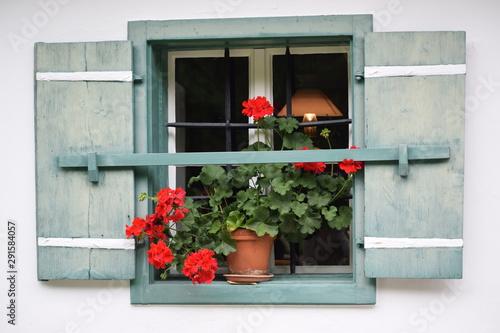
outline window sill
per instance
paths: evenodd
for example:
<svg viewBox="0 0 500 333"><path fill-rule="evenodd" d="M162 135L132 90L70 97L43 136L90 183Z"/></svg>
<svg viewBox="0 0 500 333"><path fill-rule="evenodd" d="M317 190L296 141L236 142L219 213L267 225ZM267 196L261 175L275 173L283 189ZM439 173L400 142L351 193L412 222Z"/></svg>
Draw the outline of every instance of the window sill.
<svg viewBox="0 0 500 333"><path fill-rule="evenodd" d="M375 279L363 279L359 281L351 274L302 274L300 275L276 275L271 281L259 283L254 285L231 285L221 278L214 280L210 285L193 285L191 281L173 279L164 281L155 281L148 285L147 292L139 294L134 293L134 286L132 281L131 298L132 304L177 304L220 305L224 304L241 305L248 304L273 305L323 305L346 304L375 304Z"/></svg>

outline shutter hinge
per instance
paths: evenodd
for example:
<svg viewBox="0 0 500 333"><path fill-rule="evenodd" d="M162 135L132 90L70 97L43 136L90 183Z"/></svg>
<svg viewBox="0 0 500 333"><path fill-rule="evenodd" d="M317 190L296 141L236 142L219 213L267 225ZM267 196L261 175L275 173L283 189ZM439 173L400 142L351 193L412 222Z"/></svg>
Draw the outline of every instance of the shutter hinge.
<svg viewBox="0 0 500 333"><path fill-rule="evenodd" d="M360 248L364 248L364 238L360 238L362 239L356 239L356 245Z"/></svg>
<svg viewBox="0 0 500 333"><path fill-rule="evenodd" d="M364 78L364 72L357 72L356 71L355 76L356 81L362 81Z"/></svg>
<svg viewBox="0 0 500 333"><path fill-rule="evenodd" d="M133 78L133 82L136 83L142 83L144 79L144 77L143 76L135 75L134 73Z"/></svg>

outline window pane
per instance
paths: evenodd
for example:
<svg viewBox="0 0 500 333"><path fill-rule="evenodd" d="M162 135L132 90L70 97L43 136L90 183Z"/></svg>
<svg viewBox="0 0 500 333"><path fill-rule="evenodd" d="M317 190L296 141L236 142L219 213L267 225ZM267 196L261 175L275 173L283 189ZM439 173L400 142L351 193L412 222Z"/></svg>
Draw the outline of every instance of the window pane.
<svg viewBox="0 0 500 333"><path fill-rule="evenodd" d="M226 75L226 61L224 57L203 57L201 58L177 58L175 63L176 95L176 122L185 122L214 123L225 124L227 120L233 122L244 123L248 122L248 118L241 114L242 107L241 102L248 99L249 83L249 66L247 57L231 57L231 76ZM187 127L187 128L176 128L176 152L197 152L226 151L226 141L231 140L231 150L237 151L248 145L248 133L246 129L235 129L228 136L224 127L212 128ZM187 189L189 195L203 195L202 188L186 188L187 181L193 176L199 175L200 167L177 167L177 185ZM233 96L231 103L230 119L226 118L226 95L225 91L226 80L230 80Z"/></svg>
<svg viewBox="0 0 500 333"><path fill-rule="evenodd" d="M287 103L286 97L287 75L291 75L292 110L293 116L303 122L303 112L314 113L318 121L325 120L348 118L349 107L348 82L348 53L329 53L327 54L293 54L289 59L284 55L274 55L273 60L273 93L275 110L285 117L286 112L283 108ZM275 247L276 267L288 273L290 261L294 258L297 266L297 272L301 272L301 266L324 266L328 265L345 266L350 264L350 235L348 229L340 230L330 229L325 220L321 229L306 239L297 244L290 244L284 239L277 241ZM329 149L328 142L319 135L320 131L326 127L330 129L332 133L330 140L332 148L347 148L349 143L349 128L347 124L342 126L318 126L305 131L313 140L315 147L321 149ZM305 104L305 112L298 101L299 96L313 97L312 91L324 94L342 114L334 115L333 111L328 113L309 100ZM325 272L324 269L310 267L304 272ZM349 205L347 199L338 205ZM278 144L279 138L275 138Z"/></svg>
<svg viewBox="0 0 500 333"><path fill-rule="evenodd" d="M286 88L287 72L291 72L292 95L304 90L314 90L319 91L325 95L338 109L343 114L339 118L332 115L327 115L322 111L311 109L307 111L315 114L318 120L327 120L348 118L349 107L348 102L348 53L331 53L327 54L295 54L291 56L291 64L289 69L287 65L286 55L275 55L273 58L273 94L274 106L278 112L286 105ZM333 134L331 138L332 148L344 148L348 146L349 139L348 134L348 125L337 127L329 127ZM326 140L320 140L319 133L324 126L316 129L316 135L313 139L316 147L324 149L328 148ZM292 112L299 121L303 121L303 115L297 116L292 103Z"/></svg>
<svg viewBox="0 0 500 333"><path fill-rule="evenodd" d="M215 57L211 58L176 58L176 122L195 122L226 123L225 108L225 96L226 66L224 57ZM187 132L177 131L177 152L185 152L226 151L226 138L224 129L211 129L189 128ZM232 71L231 85L234 96L232 103L231 122L246 122L249 120L241 114L241 101L248 99L248 84L249 80L248 71L248 58L240 57L231 59ZM235 150L248 142L248 136L245 130L236 131L236 140L233 146Z"/></svg>

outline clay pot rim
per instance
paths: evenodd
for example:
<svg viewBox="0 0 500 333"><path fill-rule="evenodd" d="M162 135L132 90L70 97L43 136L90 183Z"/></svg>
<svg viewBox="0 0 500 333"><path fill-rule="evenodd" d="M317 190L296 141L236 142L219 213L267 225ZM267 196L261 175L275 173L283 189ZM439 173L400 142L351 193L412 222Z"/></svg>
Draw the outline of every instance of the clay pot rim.
<svg viewBox="0 0 500 333"><path fill-rule="evenodd" d="M258 236L254 230L242 228L239 228L235 230L231 232L230 231L232 239L243 240L248 240L265 239L269 238L274 240L278 236L271 236L267 233L262 236Z"/></svg>

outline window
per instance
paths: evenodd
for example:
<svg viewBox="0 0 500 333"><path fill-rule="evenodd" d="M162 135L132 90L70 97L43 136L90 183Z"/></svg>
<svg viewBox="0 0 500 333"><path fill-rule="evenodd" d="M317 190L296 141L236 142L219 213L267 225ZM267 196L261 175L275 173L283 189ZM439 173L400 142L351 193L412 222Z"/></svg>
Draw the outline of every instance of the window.
<svg viewBox="0 0 500 333"><path fill-rule="evenodd" d="M360 15L287 18L252 18L224 20L130 22L128 42L36 44L37 195L38 255L39 279L131 279L131 302L143 304L371 304L375 302L375 277L457 278L461 277L463 169L463 131L465 48L464 34L459 32L419 33L371 33L371 16ZM233 295L234 287L220 280L208 286L192 286L189 281L158 281L146 259L144 248L140 243L134 251L124 239L123 226L128 214L145 215L148 208L135 203L135 193L150 192L168 183L168 169L183 159L177 155L164 155L171 141L164 126L172 109L169 56L174 52L199 53L194 57L183 56L177 65L191 66L208 61L213 62L212 69L217 70L223 49L233 50L238 68L248 68L250 86L240 88L252 95L267 95L279 102L281 92L269 83L278 81L283 69L269 67L273 57L279 64L283 49L340 47L348 49L346 101L338 103L341 109L346 107L353 124L342 145L352 144L366 148L356 153L357 159L366 161L365 172L356 179L353 204L354 218L351 230L350 271L277 275L272 281L253 286L237 286L238 297ZM325 160L339 159L343 152L324 149ZM312 55L327 56L336 52L299 53L305 60ZM187 140L178 140L177 149L194 149ZM177 181L185 180L182 169L175 173ZM220 154L214 151L212 163L220 161ZM264 85L251 84L260 76ZM202 54L219 49L217 56Z"/></svg>
<svg viewBox="0 0 500 333"><path fill-rule="evenodd" d="M168 95L168 102L153 106L149 112L161 109L166 117L161 123L171 123L174 118L178 122L194 121L199 122L209 121L216 123L224 122L225 73L224 62L225 51L229 53L235 67L233 80L234 98L230 101L235 122L249 122L238 115L242 101L250 97L265 96L271 99L277 108L286 104L287 48L294 61L294 88L299 89L311 85L336 95L330 97L343 112L342 119L352 119L354 115L354 90L358 90L352 77L354 57L353 36L317 36L310 38L275 36L267 39L251 37L243 40L231 38L213 41L169 40L167 30L165 40L151 43L152 69L163 73L157 89L152 95L152 100L163 101L162 96ZM348 298L355 297L367 303L373 302L374 292L374 281L363 277L355 268L361 258L358 253L361 248L354 242L355 238L347 238L348 252L343 265L298 265L294 268L287 264L274 267L275 276L272 281L259 286L259 291L248 289L245 302L252 303L292 303L317 302L332 302L331 294L326 297L325 288L334 293L337 288L355 290ZM164 293L166 302L206 302L207 295L198 293L174 297L166 296L171 292L182 292L179 287L180 281L168 281L154 280L147 288L160 288L153 294ZM210 129L211 141L216 137L220 138L216 148L210 144L208 151L240 150L252 138L246 130L236 132L231 148L226 148L224 130ZM196 82L185 82L190 79L194 81L201 79L196 75L190 75L186 78L182 77L182 66L189 66L191 73L201 67L204 72L209 70L215 77L210 89L200 89ZM188 140L170 140L181 127L169 127L169 134L163 146L169 145L169 151L198 151L202 149L199 145L191 146ZM345 148L354 143L356 125L346 124L334 127L338 133L337 148ZM243 301L232 296L224 297L223 289L229 287L225 281L219 280L210 285L215 303L239 303ZM205 93L219 96L211 112L201 112L199 118L185 119L179 117L193 117L197 104L207 102L207 97L197 100L193 96ZM191 175L188 167L170 167L169 174L172 179L175 173L175 185L181 185ZM282 301L273 300L268 297L271 289L285 296ZM187 126L176 134L191 137ZM303 294L290 297L298 289L304 289ZM160 182L152 185L151 192L161 187ZM153 135L160 137L165 129L158 127L158 133ZM191 111L189 104L181 102L183 98L194 104ZM333 303L356 302L339 299ZM354 226L349 232L353 235L356 231ZM341 87L332 88L332 84L337 84ZM197 138L201 131L196 127ZM136 288L132 287L132 298ZM319 120L333 120L327 117ZM181 148L183 141L187 145ZM294 269L296 274L289 273ZM202 119L209 116L214 118Z"/></svg>
<svg viewBox="0 0 500 333"><path fill-rule="evenodd" d="M176 75L168 75L169 82L163 82L170 87L168 108L169 152L191 152L236 151L247 146L254 130L248 128L248 117L241 114L241 102L249 98L249 91L259 91L266 96L273 96L276 112L285 116L287 78L292 83L291 92L321 92L334 106L330 109L316 110L318 121L324 121L319 130L315 127L308 128L317 148L328 149L327 142L318 135L322 128L329 128L334 133L331 140L334 148L347 148L349 141L349 88L349 47L340 45L328 47L313 47L271 48L200 51L168 51L169 72ZM274 273L306 272L319 273L352 273L349 229L339 231L326 228L302 243L289 243L282 238L275 243L275 261ZM201 167L170 167L169 186L188 189L188 195L201 196L203 188L187 188L188 179L197 175ZM299 121L303 121L304 111L300 110L301 105L297 104L293 110ZM255 64L265 64L264 69L256 68ZM226 127L227 121L234 126ZM291 69L286 68L289 60ZM308 112L316 111L308 107ZM289 70L294 75L288 75Z"/></svg>

